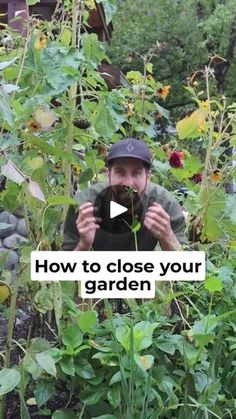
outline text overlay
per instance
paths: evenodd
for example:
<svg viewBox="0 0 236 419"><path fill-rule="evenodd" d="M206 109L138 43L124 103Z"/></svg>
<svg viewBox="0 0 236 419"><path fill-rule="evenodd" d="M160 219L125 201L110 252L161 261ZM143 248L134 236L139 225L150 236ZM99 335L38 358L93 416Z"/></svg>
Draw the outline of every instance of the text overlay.
<svg viewBox="0 0 236 419"><path fill-rule="evenodd" d="M98 251L94 252L86 251L35 251L31 253L31 279L34 281L81 281L81 298L155 298L155 281L203 281L205 278L205 252L201 251L123 251L119 252L111 251Z"/></svg>

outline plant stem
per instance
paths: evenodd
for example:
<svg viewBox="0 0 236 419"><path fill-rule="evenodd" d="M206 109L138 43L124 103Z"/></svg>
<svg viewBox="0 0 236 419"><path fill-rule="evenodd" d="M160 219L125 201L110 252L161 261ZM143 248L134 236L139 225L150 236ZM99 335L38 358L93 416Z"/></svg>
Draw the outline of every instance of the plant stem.
<svg viewBox="0 0 236 419"><path fill-rule="evenodd" d="M21 274L23 269L22 267L17 273L12 296L11 301L9 315L9 319L7 329L7 337L6 350L5 357L4 368L9 368L10 364L11 353L12 347L13 335L15 318L16 306L17 296L21 278ZM0 419L4 419L5 401L5 395L3 395L1 400L0 398Z"/></svg>
<svg viewBox="0 0 236 419"><path fill-rule="evenodd" d="M73 139L74 131L74 126L73 124L76 107L77 81L70 87L68 97L69 95L69 105L70 113L68 129L68 133L66 141L66 145L65 149L67 153L72 154ZM80 0L72 0L72 45L73 49L77 47L77 26L78 20L79 6ZM65 170L65 182L64 197L70 197L71 193L71 163L67 163ZM63 209L63 221L66 219L67 209L66 205Z"/></svg>

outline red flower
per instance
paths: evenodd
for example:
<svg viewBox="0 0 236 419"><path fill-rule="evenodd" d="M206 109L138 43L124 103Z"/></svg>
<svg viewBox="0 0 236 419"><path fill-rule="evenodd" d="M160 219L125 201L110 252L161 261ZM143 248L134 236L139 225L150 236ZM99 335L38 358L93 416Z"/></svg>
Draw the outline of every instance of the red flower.
<svg viewBox="0 0 236 419"><path fill-rule="evenodd" d="M201 173L197 173L193 175L191 179L193 183L197 184L200 183L201 183L202 179L202 175Z"/></svg>
<svg viewBox="0 0 236 419"><path fill-rule="evenodd" d="M183 152L177 151L172 151L169 158L169 163L171 167L176 168L183 168Z"/></svg>

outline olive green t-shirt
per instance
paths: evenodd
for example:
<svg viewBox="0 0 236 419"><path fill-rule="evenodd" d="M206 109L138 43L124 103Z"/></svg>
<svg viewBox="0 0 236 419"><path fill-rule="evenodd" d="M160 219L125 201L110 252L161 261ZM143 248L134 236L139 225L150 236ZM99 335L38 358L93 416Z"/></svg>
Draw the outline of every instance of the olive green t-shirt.
<svg viewBox="0 0 236 419"><path fill-rule="evenodd" d="M100 193L109 185L102 183L98 183L76 194L75 198L78 202L79 206L87 202L94 204L95 200L98 207L96 198L101 196L99 205L96 216L102 219L99 230L96 231L95 239L93 245L93 250L137 250L136 245L139 250L154 250L158 244L158 240L154 236L150 230L143 226L142 221L149 206L156 202L162 206L165 211L169 214L172 229L178 240L181 244L186 243L186 239L184 234L185 226L184 216L180 205L165 188L155 184L149 183L141 199L142 203L142 213L139 218L141 227L137 233L137 242L135 246L135 238L129 225L120 217L110 218L109 207L110 197ZM78 209L70 205L67 215L64 228L64 237L62 250L74 250L79 241L79 234L76 227L76 219L78 215Z"/></svg>

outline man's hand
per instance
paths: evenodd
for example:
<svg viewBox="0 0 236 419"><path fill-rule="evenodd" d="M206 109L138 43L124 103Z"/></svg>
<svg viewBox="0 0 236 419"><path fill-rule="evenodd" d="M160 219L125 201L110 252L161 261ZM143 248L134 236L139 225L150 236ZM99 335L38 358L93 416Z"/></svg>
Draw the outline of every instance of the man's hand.
<svg viewBox="0 0 236 419"><path fill-rule="evenodd" d="M178 241L171 227L170 218L167 212L163 208L160 204L154 202L148 209L144 219L144 226L149 230L150 230L155 237L160 243L163 250L181 250L181 245Z"/></svg>
<svg viewBox="0 0 236 419"><path fill-rule="evenodd" d="M94 207L91 202L87 202L80 207L78 216L76 221L76 225L80 238L79 242L75 249L76 250L89 250L93 244L96 232L96 230L100 228L98 221L102 221L101 220L95 217L94 214Z"/></svg>

